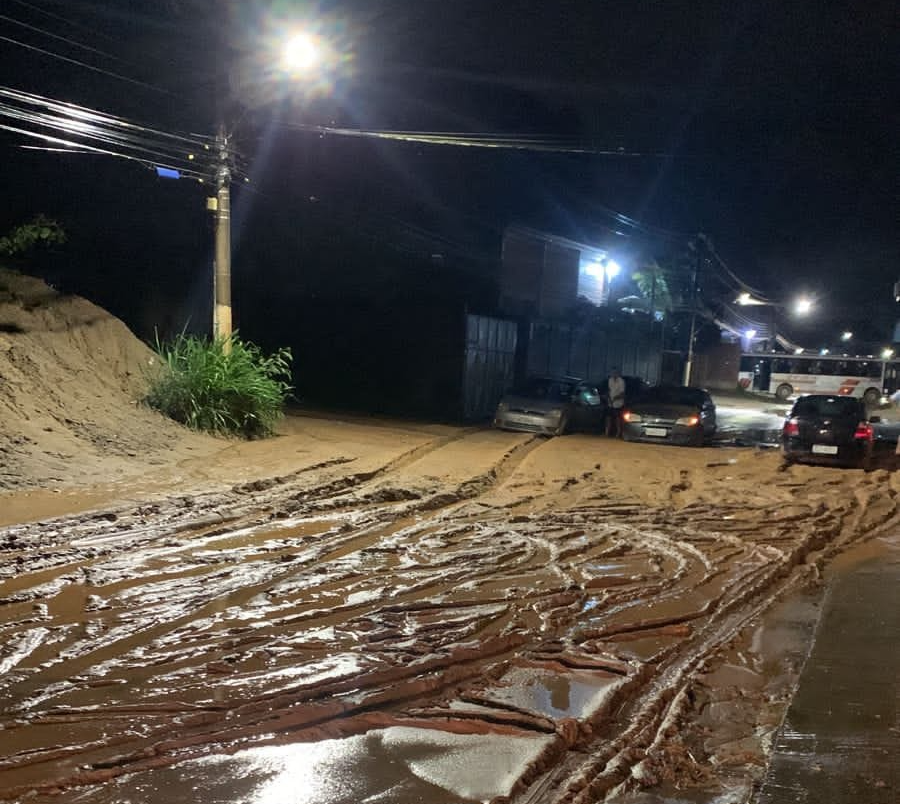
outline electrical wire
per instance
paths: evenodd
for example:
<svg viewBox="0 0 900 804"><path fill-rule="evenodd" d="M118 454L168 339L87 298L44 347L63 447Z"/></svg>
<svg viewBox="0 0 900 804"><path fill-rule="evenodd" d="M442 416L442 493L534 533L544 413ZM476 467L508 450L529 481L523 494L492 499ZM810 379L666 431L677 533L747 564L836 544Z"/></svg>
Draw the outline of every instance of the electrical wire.
<svg viewBox="0 0 900 804"><path fill-rule="evenodd" d="M81 29L88 32L93 36L100 36L110 41L117 42L117 38L91 27L62 16L56 13L48 11L24 0L7 0L37 13L64 23L72 27Z"/></svg>
<svg viewBox="0 0 900 804"><path fill-rule="evenodd" d="M143 125L136 121L102 112L86 107L5 86L0 85L0 96L31 106L38 106L57 113L70 116L75 119L97 124L101 126L106 125L120 127L128 130L139 131L200 148L204 148L215 142L215 136L181 132L169 132Z"/></svg>
<svg viewBox="0 0 900 804"><path fill-rule="evenodd" d="M749 292L760 301L771 304L772 300L766 297L763 293L746 282L735 274L729 267L718 253L709 238L701 234L699 237L704 243L710 255L714 257L717 262L722 269L738 286L737 290L741 292Z"/></svg>
<svg viewBox="0 0 900 804"><path fill-rule="evenodd" d="M435 145L496 149L521 150L573 154L583 154L637 158L642 157L665 158L665 154L614 149L602 149L584 144L568 143L562 140L535 136L514 136L498 134L470 134L457 132L405 131L373 129L359 129L281 121L280 125L292 129L315 134L363 138L369 138Z"/></svg>
<svg viewBox="0 0 900 804"><path fill-rule="evenodd" d="M213 180L220 167L219 152L212 137L169 132L84 107L11 88L0 86L0 118L6 118L16 125L2 125L3 130L40 140L67 152L100 154L133 160L145 165L155 165L179 171L182 175L204 180ZM234 159L234 171L239 174L243 169L242 159Z"/></svg>
<svg viewBox="0 0 900 804"><path fill-rule="evenodd" d="M76 153L86 151L91 153L120 158L140 163L149 168L153 169L160 167L176 170L183 175L203 181L208 180L209 176L200 172L182 169L173 165L154 162L134 155L97 147L75 141L69 140L0 123L0 129L34 138L60 146L69 146L65 149L53 149L57 150L70 150L69 152Z"/></svg>
<svg viewBox="0 0 900 804"><path fill-rule="evenodd" d="M111 71L91 65L85 62L69 57L5 36L0 35L0 40L56 59L101 74L156 92L174 96L170 90Z"/></svg>
<svg viewBox="0 0 900 804"><path fill-rule="evenodd" d="M29 30L68 44L72 46L94 54L118 61L126 61L114 55L91 46L82 43L72 39L8 16L0 14L0 20L25 28Z"/></svg>

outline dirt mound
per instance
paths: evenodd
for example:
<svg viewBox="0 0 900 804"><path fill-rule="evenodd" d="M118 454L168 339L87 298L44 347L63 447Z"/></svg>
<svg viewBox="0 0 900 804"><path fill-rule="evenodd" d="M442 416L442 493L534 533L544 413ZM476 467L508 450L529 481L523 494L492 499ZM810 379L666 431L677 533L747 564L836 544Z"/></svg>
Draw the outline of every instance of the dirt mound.
<svg viewBox="0 0 900 804"><path fill-rule="evenodd" d="M146 465L171 460L173 450L192 449L210 439L190 432L138 403L146 388L146 371L152 367L153 353L133 335L119 319L81 297L62 295L37 279L0 268L0 489L43 487L74 482L105 482L146 469Z"/></svg>

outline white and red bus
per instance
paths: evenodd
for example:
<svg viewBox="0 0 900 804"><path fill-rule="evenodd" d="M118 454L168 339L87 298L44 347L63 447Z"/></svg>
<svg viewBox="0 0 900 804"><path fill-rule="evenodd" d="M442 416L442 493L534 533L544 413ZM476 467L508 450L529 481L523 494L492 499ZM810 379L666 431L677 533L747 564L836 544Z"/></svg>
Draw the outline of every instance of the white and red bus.
<svg viewBox="0 0 900 804"><path fill-rule="evenodd" d="M775 395L781 401L793 396L816 393L850 396L864 399L868 405L876 405L883 397L897 390L900 379L900 361L879 359L872 357L851 357L840 355L821 355L745 353L741 358L738 382L741 387Z"/></svg>

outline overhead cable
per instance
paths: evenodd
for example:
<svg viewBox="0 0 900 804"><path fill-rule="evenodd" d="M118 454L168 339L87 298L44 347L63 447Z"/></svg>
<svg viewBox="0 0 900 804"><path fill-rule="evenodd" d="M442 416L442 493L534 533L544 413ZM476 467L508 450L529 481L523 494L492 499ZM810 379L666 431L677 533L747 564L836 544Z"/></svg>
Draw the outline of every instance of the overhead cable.
<svg viewBox="0 0 900 804"><path fill-rule="evenodd" d="M55 100L44 96L0 85L0 97L5 97L28 105L39 106L75 119L97 124L119 127L185 143L198 147L203 147L215 141L215 136L181 132L170 132L144 125L135 121L64 101Z"/></svg>
<svg viewBox="0 0 900 804"><path fill-rule="evenodd" d="M87 31L93 36L100 36L110 41L118 41L116 38L99 30L95 27L86 25L42 8L24 0L6 0L37 13L64 23L72 27L81 29Z"/></svg>
<svg viewBox="0 0 900 804"><path fill-rule="evenodd" d="M97 154L116 157L140 163L150 168L161 167L176 170L182 175L203 181L209 179L208 175L191 169L185 170L173 164L161 163L134 155L108 149L96 147L91 145L29 130L0 123L0 129L38 139L55 145L68 146L72 153L89 152Z"/></svg>
<svg viewBox="0 0 900 804"><path fill-rule="evenodd" d="M101 74L156 92L169 95L175 95L170 90L114 72L97 67L76 59L8 37L0 35L0 40L56 59Z"/></svg>
<svg viewBox="0 0 900 804"><path fill-rule="evenodd" d="M665 154L614 149L603 149L585 144L566 142L562 140L529 135L517 136L497 134L471 134L460 132L405 131L374 129L360 129L289 122L281 122L282 126L306 132L326 135L380 139L424 144L495 149L523 150L560 153L626 157L645 157L664 158Z"/></svg>
<svg viewBox="0 0 900 804"><path fill-rule="evenodd" d="M63 36L5 15L0 14L0 20L22 27L31 31L70 45L94 54L118 61L125 61L114 55L91 46L82 43L68 37Z"/></svg>

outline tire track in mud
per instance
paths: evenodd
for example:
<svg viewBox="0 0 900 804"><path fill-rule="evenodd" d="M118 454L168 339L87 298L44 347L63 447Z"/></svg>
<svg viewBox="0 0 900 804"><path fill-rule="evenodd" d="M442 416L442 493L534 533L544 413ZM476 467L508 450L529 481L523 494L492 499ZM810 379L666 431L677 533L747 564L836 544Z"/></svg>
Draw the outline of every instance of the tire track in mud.
<svg viewBox="0 0 900 804"><path fill-rule="evenodd" d="M549 746L522 772L513 793L522 801L595 802L617 787L648 783L659 773L690 688L705 662L777 596L815 576L817 563L832 550L897 525L896 498L870 505L877 489L864 487L847 503L798 501L792 511L759 506L743 519L726 518L749 510L726 501L653 508L630 501L603 501L603 478L585 478L564 490L530 488L528 513L491 493L508 487L527 456L539 461L546 442L532 439L503 452L489 467L454 485L436 483L398 496L398 480L440 449L428 450L348 489L318 496L283 518L253 512L233 524L181 535L170 544L141 546L140 555L102 555L86 563L92 577L68 581L86 592L76 610L59 604L60 589L43 586L40 599L8 597L0 636L19 638L0 688L3 728L0 737L0 798L68 785L97 783L128 773L251 745L339 737L396 725L473 734L551 734ZM552 705L538 693L551 677L596 696L583 705ZM296 493L286 485L265 489L268 504ZM66 733L67 749L50 748L49 734ZM99 521L99 532L81 539L101 538L110 522ZM100 732L121 733L113 741L97 739Z"/></svg>

